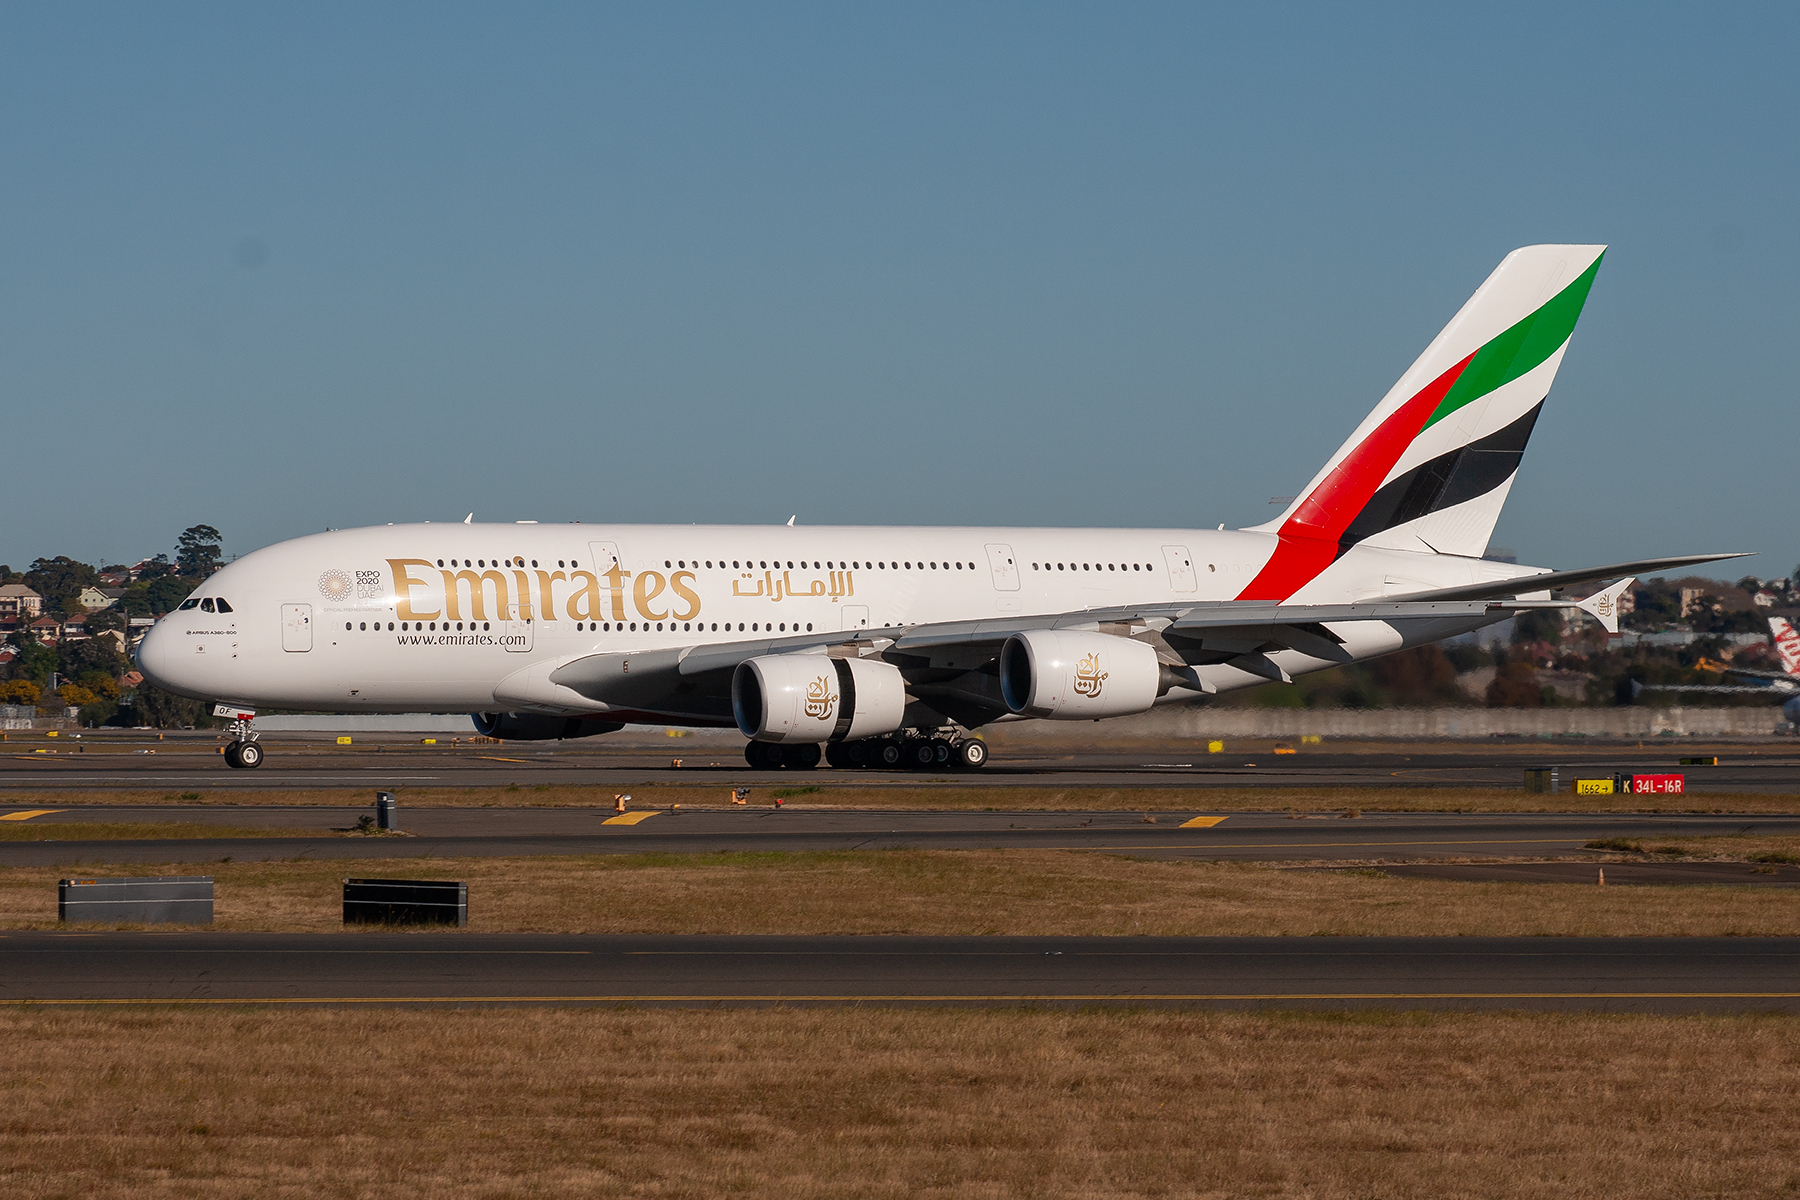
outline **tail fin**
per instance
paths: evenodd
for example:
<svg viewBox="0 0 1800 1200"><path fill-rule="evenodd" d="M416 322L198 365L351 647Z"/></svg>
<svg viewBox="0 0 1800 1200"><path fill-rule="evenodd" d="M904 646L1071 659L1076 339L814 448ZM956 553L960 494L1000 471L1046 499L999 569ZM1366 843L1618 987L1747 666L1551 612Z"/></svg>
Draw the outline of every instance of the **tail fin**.
<svg viewBox="0 0 1800 1200"><path fill-rule="evenodd" d="M1769 623L1772 641L1783 668L1789 675L1800 677L1800 633L1796 632L1785 618L1771 616Z"/></svg>
<svg viewBox="0 0 1800 1200"><path fill-rule="evenodd" d="M1282 517L1258 529L1281 535L1281 546L1241 598L1285 599L1356 543L1476 557L1482 554L1508 493L1525 447L1604 254L1604 246L1540 245L1511 252L1336 453Z"/></svg>

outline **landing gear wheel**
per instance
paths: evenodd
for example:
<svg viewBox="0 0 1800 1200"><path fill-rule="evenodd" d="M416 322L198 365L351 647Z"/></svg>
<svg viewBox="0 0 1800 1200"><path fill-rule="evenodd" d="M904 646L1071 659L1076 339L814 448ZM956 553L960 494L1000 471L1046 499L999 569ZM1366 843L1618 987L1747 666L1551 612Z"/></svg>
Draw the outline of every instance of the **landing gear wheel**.
<svg viewBox="0 0 1800 1200"><path fill-rule="evenodd" d="M849 761L846 743L833 743L826 746L823 753L826 763L833 768L846 768L854 765Z"/></svg>
<svg viewBox="0 0 1800 1200"><path fill-rule="evenodd" d="M949 742L941 740L933 740L933 761L935 766L945 766L952 760L952 748Z"/></svg>
<svg viewBox="0 0 1800 1200"><path fill-rule="evenodd" d="M962 742L957 746L956 751L958 765L967 770L977 770L985 766L989 756L988 749L983 741L973 738Z"/></svg>
<svg viewBox="0 0 1800 1200"><path fill-rule="evenodd" d="M236 766L247 769L252 769L260 766L264 756L260 746L254 742L237 743ZM228 752L227 758L231 757Z"/></svg>
<svg viewBox="0 0 1800 1200"><path fill-rule="evenodd" d="M929 768L937 762L937 750L933 742L928 740L920 740L909 747L906 757L909 766L919 769Z"/></svg>
<svg viewBox="0 0 1800 1200"><path fill-rule="evenodd" d="M776 769L780 764L780 748L774 745L753 740L747 743L744 752L745 760L751 768L759 770Z"/></svg>
<svg viewBox="0 0 1800 1200"><path fill-rule="evenodd" d="M223 755L224 761L229 768L238 769L244 765L240 757L240 752L244 743L232 742L224 746Z"/></svg>
<svg viewBox="0 0 1800 1200"><path fill-rule="evenodd" d="M781 760L783 765L791 769L814 769L820 762L822 755L820 746L814 742L781 746Z"/></svg>
<svg viewBox="0 0 1800 1200"><path fill-rule="evenodd" d="M903 753L900 745L890 740L884 740L876 745L869 757L871 765L888 769L898 768L902 765Z"/></svg>
<svg viewBox="0 0 1800 1200"><path fill-rule="evenodd" d="M842 755L845 765L854 768L861 768L870 765L870 747L867 742L857 741L842 744Z"/></svg>

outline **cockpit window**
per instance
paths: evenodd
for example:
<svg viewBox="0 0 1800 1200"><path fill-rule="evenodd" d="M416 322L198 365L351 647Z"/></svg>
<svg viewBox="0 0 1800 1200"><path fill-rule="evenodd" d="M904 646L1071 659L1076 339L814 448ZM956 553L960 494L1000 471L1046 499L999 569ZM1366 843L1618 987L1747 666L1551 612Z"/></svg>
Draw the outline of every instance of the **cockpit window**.
<svg viewBox="0 0 1800 1200"><path fill-rule="evenodd" d="M217 598L216 604L218 613L230 613L234 611L226 600L222 598Z"/></svg>
<svg viewBox="0 0 1800 1200"><path fill-rule="evenodd" d="M191 598L182 602L178 607L178 611L187 611L198 607L200 601L195 598Z"/></svg>
<svg viewBox="0 0 1800 1200"><path fill-rule="evenodd" d="M203 612L211 612L215 611L215 604L214 599L209 597L202 600L200 607Z"/></svg>

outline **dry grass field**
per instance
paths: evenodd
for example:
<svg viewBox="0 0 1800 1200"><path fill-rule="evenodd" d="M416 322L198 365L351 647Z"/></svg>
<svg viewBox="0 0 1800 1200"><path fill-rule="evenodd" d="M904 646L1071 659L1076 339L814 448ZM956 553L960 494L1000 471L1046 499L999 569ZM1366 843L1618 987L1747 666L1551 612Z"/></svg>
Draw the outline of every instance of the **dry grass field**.
<svg viewBox="0 0 1800 1200"><path fill-rule="evenodd" d="M751 805L771 805L777 797L795 808L946 810L1160 811L1387 812L1705 812L1800 813L1800 794L1718 793L1660 796L1533 794L1506 788L1404 787L1285 788L1146 787L1140 788L985 786L957 779L937 788L903 784L815 785L798 778L746 772L741 782L752 788ZM686 808L729 807L729 786L693 786L656 782L615 788L533 785L486 788L396 788L402 807L610 807L615 791L629 790L638 809L681 804ZM165 791L159 790L9 790L4 807L66 809L89 805L306 805L368 807L374 803L372 788Z"/></svg>
<svg viewBox="0 0 1800 1200"><path fill-rule="evenodd" d="M536 1009L438 1011L40 1010L0 1009L0 1192L19 1200L273 1197L490 1198L509 1197L975 1197L1432 1197L1777 1197L1800 1191L1800 1021L1784 1017L1697 1018L1477 1015L1279 1015L882 1010L673 1012Z"/></svg>
<svg viewBox="0 0 1800 1200"><path fill-rule="evenodd" d="M1323 871L1250 864L1152 861L1082 851L877 851L797 853L158 864L106 867L104 874L210 874L216 878L215 928L248 931L327 931L341 929L342 877L452 878L468 882L470 929L491 932L786 934L1256 935L1800 935L1800 892L1748 887L1631 887L1387 878L1376 869ZM56 928L56 880L70 868L0 868L0 928ZM1747 840L1738 853L1765 843Z"/></svg>

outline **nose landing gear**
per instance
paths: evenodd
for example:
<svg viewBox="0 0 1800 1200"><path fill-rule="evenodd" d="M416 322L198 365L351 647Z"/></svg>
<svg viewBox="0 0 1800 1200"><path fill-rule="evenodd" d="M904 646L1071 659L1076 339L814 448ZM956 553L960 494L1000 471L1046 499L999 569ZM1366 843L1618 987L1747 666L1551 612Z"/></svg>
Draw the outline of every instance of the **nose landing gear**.
<svg viewBox="0 0 1800 1200"><path fill-rule="evenodd" d="M234 739L225 746L223 756L227 766L236 769L253 769L261 765L264 755L257 741L257 734L252 725L255 714L254 710L220 704L214 707L214 715L231 718L225 728Z"/></svg>

